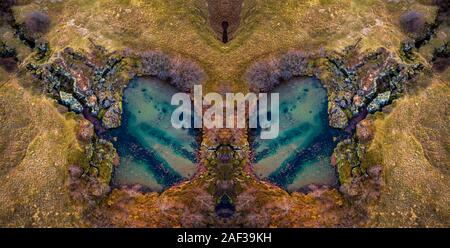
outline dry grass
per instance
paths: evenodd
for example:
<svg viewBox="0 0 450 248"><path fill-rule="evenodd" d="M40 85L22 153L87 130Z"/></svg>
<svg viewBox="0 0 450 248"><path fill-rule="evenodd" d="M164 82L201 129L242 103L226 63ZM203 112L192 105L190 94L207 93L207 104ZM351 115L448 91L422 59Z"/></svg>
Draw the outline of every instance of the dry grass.
<svg viewBox="0 0 450 248"><path fill-rule="evenodd" d="M65 183L69 156L79 148L74 133L75 121L59 113L54 102L45 97L33 95L19 85L15 78L0 87L0 117L2 124L0 128L0 182L0 226L72 226L75 222L79 225L77 213L69 199Z"/></svg>
<svg viewBox="0 0 450 248"><path fill-rule="evenodd" d="M243 21L233 40L225 45L216 39L208 24L206 0L156 0L152 1L132 0L127 1L87 0L71 0L60 3L45 2L40 5L28 5L15 7L16 16L25 16L27 12L37 8L47 10L50 14L54 24L51 31L47 36L51 44L57 50L68 46L84 49L88 47L90 38L112 50L128 47L139 50L158 49L171 53L177 53L197 60L207 72L209 89L215 89L225 82L231 83L235 90L247 90L243 75L248 66L262 57L296 48L313 50L322 47L339 50L361 38L363 50L371 50L382 46L394 51L398 49L404 37L398 24L399 17L405 10L412 9L419 10L425 14L427 20L432 21L436 7L402 1L398 3L378 0L364 1L353 0L333 1L324 1L312 0L306 1L250 0L244 1L242 16Z"/></svg>
<svg viewBox="0 0 450 248"><path fill-rule="evenodd" d="M379 119L375 122L376 128L376 134L369 153L380 158L383 165L384 186L380 201L370 211L371 220L370 225L395 227L406 226L450 226L450 138L448 134L449 126L450 89L447 81L434 77L431 84L425 89L416 94L404 98L397 102L392 112L383 119Z"/></svg>

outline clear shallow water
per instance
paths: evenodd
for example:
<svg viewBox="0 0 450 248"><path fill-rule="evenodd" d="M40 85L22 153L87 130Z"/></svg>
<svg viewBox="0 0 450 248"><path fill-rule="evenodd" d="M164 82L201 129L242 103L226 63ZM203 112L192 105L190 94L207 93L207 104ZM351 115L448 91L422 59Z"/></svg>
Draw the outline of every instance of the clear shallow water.
<svg viewBox="0 0 450 248"><path fill-rule="evenodd" d="M327 104L327 93L318 80L313 78L301 78L282 84L271 92L279 92L280 102L280 132L278 138L271 140L260 140L258 130L254 132L254 139L252 143L254 154L254 171L258 177L267 179L291 191L296 191L310 184L327 185L335 185L337 181L335 169L330 163L330 158L335 145L332 137L338 133L328 125Z"/></svg>
<svg viewBox="0 0 450 248"><path fill-rule="evenodd" d="M173 128L171 124L171 115L176 106L170 104L172 95L179 91L168 84L158 80L146 78L138 78L130 82L123 95L123 111L121 128L111 131L110 135L118 138L114 143L121 159L120 165L115 171L113 179L113 185L129 185L140 184L151 190L159 191L184 179L192 177L196 171L196 161L195 157L197 146L195 129L186 130Z"/></svg>

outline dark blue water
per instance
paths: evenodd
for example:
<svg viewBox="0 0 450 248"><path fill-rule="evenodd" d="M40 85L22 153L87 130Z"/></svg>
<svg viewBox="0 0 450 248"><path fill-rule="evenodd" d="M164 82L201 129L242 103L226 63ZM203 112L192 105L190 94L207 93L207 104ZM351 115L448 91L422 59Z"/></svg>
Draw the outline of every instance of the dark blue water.
<svg viewBox="0 0 450 248"><path fill-rule="evenodd" d="M299 190L310 184L325 185L334 185L338 182L335 170L330 163L330 158L336 144L332 139L339 134L328 125L327 104L327 93L319 81L313 78L302 78L283 83L271 92L278 92L280 100L280 132L278 138L271 140L259 140L258 130L254 133L252 145L254 152L254 170L258 177L266 179L291 191Z"/></svg>

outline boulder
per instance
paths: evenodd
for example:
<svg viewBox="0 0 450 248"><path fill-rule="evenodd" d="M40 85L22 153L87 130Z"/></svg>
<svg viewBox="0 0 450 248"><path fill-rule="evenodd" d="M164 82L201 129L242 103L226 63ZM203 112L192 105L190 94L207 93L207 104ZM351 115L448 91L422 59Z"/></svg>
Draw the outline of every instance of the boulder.
<svg viewBox="0 0 450 248"><path fill-rule="evenodd" d="M78 130L77 135L78 139L84 141L88 141L92 139L94 135L94 127L92 123L90 121L86 120L81 120L78 126Z"/></svg>
<svg viewBox="0 0 450 248"><path fill-rule="evenodd" d="M109 107L105 113L102 118L102 123L105 128L110 129L119 127L121 124L121 108L120 103L114 103Z"/></svg>
<svg viewBox="0 0 450 248"><path fill-rule="evenodd" d="M110 107L115 101L114 96L113 98L113 93L110 91L103 90L103 91L98 92L98 101L101 107L105 109Z"/></svg>
<svg viewBox="0 0 450 248"><path fill-rule="evenodd" d="M363 120L357 124L356 131L356 135L359 141L368 141L372 139L374 134L374 129L372 121L368 120L369 119L365 119Z"/></svg>
<svg viewBox="0 0 450 248"><path fill-rule="evenodd" d="M84 98L90 93L91 93L91 86L89 82L89 80L84 74L82 71L78 71L72 70L72 74L74 79L73 86L73 90L75 94L79 97Z"/></svg>
<svg viewBox="0 0 450 248"><path fill-rule="evenodd" d="M342 129L346 127L348 123L348 118L344 111L338 105L334 104L333 103L329 111L329 124L331 127L338 128Z"/></svg>
<svg viewBox="0 0 450 248"><path fill-rule="evenodd" d="M81 113L83 111L83 107L73 95L69 93L62 91L59 92L61 103L66 106L72 111L77 113Z"/></svg>
<svg viewBox="0 0 450 248"><path fill-rule="evenodd" d="M353 105L358 108L362 107L364 104L364 98L361 96L357 94L355 96L354 94L353 101Z"/></svg>
<svg viewBox="0 0 450 248"><path fill-rule="evenodd" d="M367 109L369 113L373 113L380 110L382 107L388 104L391 94L390 90L377 95L377 97L368 105Z"/></svg>

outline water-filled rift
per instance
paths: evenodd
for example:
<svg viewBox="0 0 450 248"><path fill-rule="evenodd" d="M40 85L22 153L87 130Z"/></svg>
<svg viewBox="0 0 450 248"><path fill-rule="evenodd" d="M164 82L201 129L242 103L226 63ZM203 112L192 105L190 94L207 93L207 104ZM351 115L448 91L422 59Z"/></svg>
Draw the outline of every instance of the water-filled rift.
<svg viewBox="0 0 450 248"><path fill-rule="evenodd" d="M335 185L337 181L335 169L330 163L331 154L336 144L332 137L338 133L328 125L327 104L327 92L316 78L300 78L282 84L272 91L279 93L280 103L280 132L278 138L270 140L260 140L258 129L254 132L252 145L254 153L254 170L257 176L266 179L291 191L299 190L310 184L323 185Z"/></svg>
<svg viewBox="0 0 450 248"><path fill-rule="evenodd" d="M172 127L170 118L173 111L177 106L170 105L172 95L179 91L162 81L148 78L138 78L130 82L129 86L125 89L123 97L123 107L122 124L120 128L112 131L110 135L116 137L115 145L121 159L119 167L114 171L113 184L118 186L139 184L151 190L159 191L184 179L192 177L196 171L196 152L198 145L196 139L197 135L194 129L176 129Z"/></svg>

